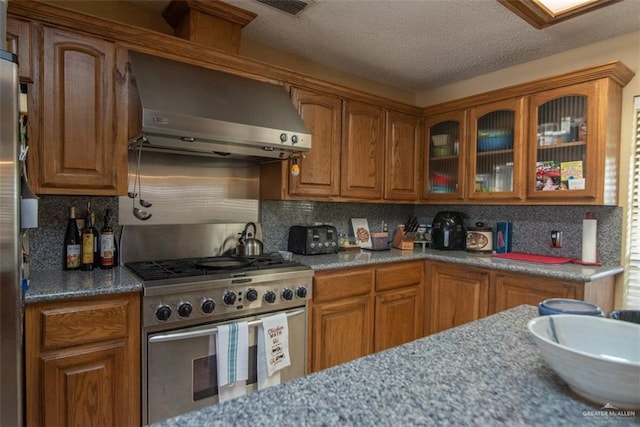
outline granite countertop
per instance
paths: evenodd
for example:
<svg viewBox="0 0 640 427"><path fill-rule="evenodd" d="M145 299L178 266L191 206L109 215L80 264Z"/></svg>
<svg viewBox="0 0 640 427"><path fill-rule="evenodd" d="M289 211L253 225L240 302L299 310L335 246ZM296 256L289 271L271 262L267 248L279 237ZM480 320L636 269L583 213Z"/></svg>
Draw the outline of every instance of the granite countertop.
<svg viewBox="0 0 640 427"><path fill-rule="evenodd" d="M294 255L294 260L299 261L317 271L361 266L374 264L426 259L515 272L545 276L563 280L588 282L623 272L623 268L619 266L586 266L575 264L563 264L551 265L499 259L484 254L474 254L464 251L442 251L426 248L407 251L394 249L383 251L351 250L335 254L306 256ZM30 288L24 293L25 303L30 303L93 296L142 291L142 281L125 267L118 266L110 270L95 269L91 271L65 271L57 269L30 270Z"/></svg>
<svg viewBox="0 0 640 427"><path fill-rule="evenodd" d="M371 264L396 262L427 259L437 261L455 263L478 267L551 277L556 279L587 282L621 273L625 270L620 266L587 266L573 263L557 264L545 264L502 259L493 257L489 254L477 254L464 251L444 251L427 248L418 248L411 251L405 251L392 248L385 251L353 250L343 251L336 254L301 256L295 254L293 259L303 263L318 271L341 268L363 266Z"/></svg>
<svg viewBox="0 0 640 427"><path fill-rule="evenodd" d="M39 302L104 295L142 291L142 283L140 279L124 267L115 267L107 270L97 269L90 271L65 271L58 269L32 270L30 274L29 288L24 294L25 304Z"/></svg>
<svg viewBox="0 0 640 427"><path fill-rule="evenodd" d="M160 427L187 426L369 426L466 425L560 426L601 425L609 420L593 414L602 407L579 398L545 363L527 329L527 322L538 315L533 306L520 306L459 327L458 327L264 390L166 420L153 426ZM637 417L629 419L616 419L616 425L636 425Z"/></svg>

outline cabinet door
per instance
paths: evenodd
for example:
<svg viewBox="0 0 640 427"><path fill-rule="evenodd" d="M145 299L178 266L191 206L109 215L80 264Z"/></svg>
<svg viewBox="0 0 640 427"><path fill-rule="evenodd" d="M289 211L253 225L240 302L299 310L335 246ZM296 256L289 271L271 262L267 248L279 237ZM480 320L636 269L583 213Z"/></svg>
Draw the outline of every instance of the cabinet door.
<svg viewBox="0 0 640 427"><path fill-rule="evenodd" d="M373 200L382 198L382 189L384 173L384 162L383 158L384 146L384 113L382 108L367 104L353 101L345 101L341 172L341 196Z"/></svg>
<svg viewBox="0 0 640 427"><path fill-rule="evenodd" d="M468 195L469 199L487 201L494 200L498 201L506 199L521 199L525 193L521 181L523 167L524 145L523 125L524 121L524 98L515 98L475 107L470 110L470 154L469 158Z"/></svg>
<svg viewBox="0 0 640 427"><path fill-rule="evenodd" d="M458 265L437 264L430 266L431 272L429 276L431 280L431 297L430 332L434 333L470 322L486 316L488 312L489 290L489 273L474 271L469 271Z"/></svg>
<svg viewBox="0 0 640 427"><path fill-rule="evenodd" d="M384 198L390 200L417 201L420 193L419 189L421 158L421 120L417 117L393 111L388 111L387 116L385 147L385 181Z"/></svg>
<svg viewBox="0 0 640 427"><path fill-rule="evenodd" d="M605 175L604 169L600 169L597 158L603 151L604 141L600 141L598 134L599 121L598 116L597 83L583 83L532 95L530 99L531 124L528 135L530 143L529 155L530 159L527 170L527 196L532 199L541 199L565 202L578 198L595 199L604 186Z"/></svg>
<svg viewBox="0 0 640 427"><path fill-rule="evenodd" d="M379 351L415 340L423 336L424 326L424 295L422 287L415 286L377 294L375 300L374 351Z"/></svg>
<svg viewBox="0 0 640 427"><path fill-rule="evenodd" d="M102 426L131 425L132 420L126 417L129 404L126 400L126 395L119 392L127 387L128 377L124 369L126 356L125 341L121 341L106 345L98 345L93 348L76 351L56 353L42 358L42 382L43 398L42 403L44 426Z"/></svg>
<svg viewBox="0 0 640 427"><path fill-rule="evenodd" d="M33 57L32 28L31 23L12 18L7 18L6 27L6 50L15 54L18 56L19 77L22 82L33 82Z"/></svg>
<svg viewBox="0 0 640 427"><path fill-rule="evenodd" d="M140 295L133 294L28 304L25 309L26 424L30 426L47 425L75 425L79 426L100 425L134 426L140 423Z"/></svg>
<svg viewBox="0 0 640 427"><path fill-rule="evenodd" d="M578 284L569 282L564 282L546 278L523 275L512 275L498 274L496 277L496 285L495 310L498 312L524 304L537 306L539 302L549 298L567 298L574 299L581 297L578 293Z"/></svg>
<svg viewBox="0 0 640 427"><path fill-rule="evenodd" d="M311 371L314 372L356 359L371 353L373 340L372 331L372 310L371 297L366 295L323 304L313 305L311 312L312 325L311 338Z"/></svg>
<svg viewBox="0 0 640 427"><path fill-rule="evenodd" d="M297 177L289 174L289 194L297 196L338 196L340 191L340 168L342 100L338 97L326 94L315 93L310 91L297 88L292 88L292 99L312 135L312 150L304 154L306 158L295 159L300 168L300 173Z"/></svg>
<svg viewBox="0 0 640 427"><path fill-rule="evenodd" d="M463 198L465 165L463 161L466 157L468 141L466 131L465 111L458 111L431 117L425 123L425 137L423 155L424 159L423 198L429 201L436 201L459 200Z"/></svg>
<svg viewBox="0 0 640 427"><path fill-rule="evenodd" d="M117 105L124 99L124 69L126 61L119 63L120 69L115 69L118 53L114 44L101 39L90 38L44 26L41 41L41 83L38 95L42 109L42 128L37 147L38 169L37 185L40 193L108 195L123 194L126 190L126 145L125 128L126 105ZM116 117L117 106L123 112L122 117ZM122 96L117 99L116 90Z"/></svg>

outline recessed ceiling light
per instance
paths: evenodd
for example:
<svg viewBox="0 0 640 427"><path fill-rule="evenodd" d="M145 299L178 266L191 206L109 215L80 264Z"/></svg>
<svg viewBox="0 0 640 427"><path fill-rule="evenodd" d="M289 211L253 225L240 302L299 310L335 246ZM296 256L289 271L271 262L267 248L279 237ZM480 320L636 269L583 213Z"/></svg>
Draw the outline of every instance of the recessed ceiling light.
<svg viewBox="0 0 640 427"><path fill-rule="evenodd" d="M544 28L548 26L617 2L622 0L498 0L499 2L533 26L539 29Z"/></svg>

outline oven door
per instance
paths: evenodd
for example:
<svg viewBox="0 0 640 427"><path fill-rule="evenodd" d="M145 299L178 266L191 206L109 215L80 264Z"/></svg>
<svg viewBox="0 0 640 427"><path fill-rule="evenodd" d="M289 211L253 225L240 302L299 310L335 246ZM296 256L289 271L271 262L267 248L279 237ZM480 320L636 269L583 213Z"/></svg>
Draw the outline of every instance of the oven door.
<svg viewBox="0 0 640 427"><path fill-rule="evenodd" d="M216 346L217 326L223 324L244 321L249 322L249 358L248 377L246 390L247 394L257 390L257 344L258 326L265 314L238 319L148 335L147 339L146 402L146 425L181 414L218 403ZM306 310L303 308L288 310L289 348L291 365L281 371L281 381L284 382L305 375L306 349Z"/></svg>

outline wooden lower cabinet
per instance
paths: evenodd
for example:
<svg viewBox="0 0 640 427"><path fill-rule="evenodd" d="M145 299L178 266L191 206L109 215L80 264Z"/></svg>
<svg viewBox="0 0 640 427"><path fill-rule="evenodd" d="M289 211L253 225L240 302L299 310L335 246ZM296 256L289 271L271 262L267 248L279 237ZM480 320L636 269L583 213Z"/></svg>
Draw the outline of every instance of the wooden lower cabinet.
<svg viewBox="0 0 640 427"><path fill-rule="evenodd" d="M123 295L30 304L25 307L25 332L27 392L27 426L140 426L140 297L136 293Z"/></svg>
<svg viewBox="0 0 640 427"><path fill-rule="evenodd" d="M309 306L310 314L308 364L310 372L314 372L356 359L381 350L417 339L424 335L424 263L420 261L316 272L314 279L313 297Z"/></svg>
<svg viewBox="0 0 640 427"><path fill-rule="evenodd" d="M582 300L596 304L606 313L613 310L614 300L614 276L604 278L588 282L572 282L552 279L544 277L517 274L497 273L495 277L495 313L524 304L537 306L539 302L551 298L566 298Z"/></svg>
<svg viewBox="0 0 640 427"><path fill-rule="evenodd" d="M409 342L424 336L424 262L405 262L382 266L376 269L375 321L374 326L374 351L379 351Z"/></svg>
<svg viewBox="0 0 640 427"><path fill-rule="evenodd" d="M312 311L312 340L313 344L311 370L313 372L353 360L372 353L372 338L371 299L369 295L362 296L336 302L322 304L315 306Z"/></svg>
<svg viewBox="0 0 640 427"><path fill-rule="evenodd" d="M434 262L427 264L427 274L430 299L429 332L434 333L485 317L489 312L489 293L490 273L481 270L467 267L457 264Z"/></svg>

